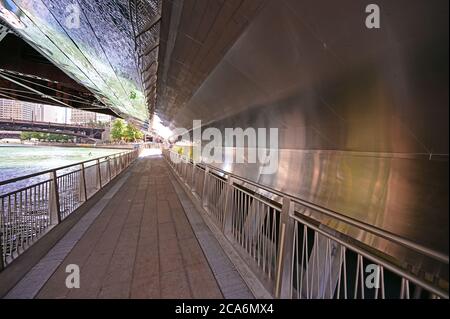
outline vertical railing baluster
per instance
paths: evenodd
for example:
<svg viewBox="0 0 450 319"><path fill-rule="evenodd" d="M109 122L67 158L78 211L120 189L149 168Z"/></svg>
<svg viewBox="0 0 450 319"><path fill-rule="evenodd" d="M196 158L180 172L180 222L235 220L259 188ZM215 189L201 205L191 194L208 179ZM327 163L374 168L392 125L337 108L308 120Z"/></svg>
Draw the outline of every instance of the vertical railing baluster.
<svg viewBox="0 0 450 319"><path fill-rule="evenodd" d="M96 161L96 174L97 188L99 191L102 187L101 169L100 165L100 161L98 158Z"/></svg>
<svg viewBox="0 0 450 319"><path fill-rule="evenodd" d="M80 199L80 203L84 201L84 202L88 200L86 181L85 168L85 164L83 163L81 164L80 179L80 186L81 192Z"/></svg>
<svg viewBox="0 0 450 319"><path fill-rule="evenodd" d="M1 197L0 200L0 250L0 273L5 267L5 256L6 252L4 247L5 245L4 235L5 231L4 206L4 197Z"/></svg>
<svg viewBox="0 0 450 319"><path fill-rule="evenodd" d="M280 223L277 258L277 263L275 289L275 298L288 298L292 283L292 270L291 272L293 254L294 220L290 217L294 212L294 204L288 197L284 197L283 200ZM276 223L274 218L272 227L275 227Z"/></svg>
<svg viewBox="0 0 450 319"><path fill-rule="evenodd" d="M207 196L208 188L207 186L209 178L209 167L207 166L205 167L204 176L203 186L202 197L202 203L203 207L206 207L207 205Z"/></svg>
<svg viewBox="0 0 450 319"><path fill-rule="evenodd" d="M61 220L61 214L59 196L58 186L57 175L55 170L53 170L53 171L49 173L50 177L50 181L49 204L49 208L50 224L53 225L59 224Z"/></svg>
<svg viewBox="0 0 450 319"><path fill-rule="evenodd" d="M109 177L109 182L110 182L112 178L111 167L111 160L109 156L107 159L107 166Z"/></svg>
<svg viewBox="0 0 450 319"><path fill-rule="evenodd" d="M191 188L191 192L193 192L193 193L197 191L196 178L195 179L196 171L196 166L195 162L193 162L192 167L191 183L192 187Z"/></svg>
<svg viewBox="0 0 450 319"><path fill-rule="evenodd" d="M227 181L227 183L225 183L225 193L224 214L223 231L224 235L231 239L232 236L232 229L233 211L232 206L233 208L232 201L233 181L233 177L229 174Z"/></svg>

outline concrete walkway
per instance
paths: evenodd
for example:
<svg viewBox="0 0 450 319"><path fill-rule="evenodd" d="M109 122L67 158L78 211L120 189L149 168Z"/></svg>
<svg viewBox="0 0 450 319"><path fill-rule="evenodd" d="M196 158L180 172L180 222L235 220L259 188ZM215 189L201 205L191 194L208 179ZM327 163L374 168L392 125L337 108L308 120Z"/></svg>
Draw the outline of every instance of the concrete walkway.
<svg viewBox="0 0 450 319"><path fill-rule="evenodd" d="M102 209L78 238L72 240L76 242L64 244L70 249L46 277L46 264L55 260L52 256L52 249L41 261L41 266L37 265L25 281L19 282L7 297L18 298L192 298L214 298L233 297L249 298L253 297L236 270L230 262L220 275L213 272L190 224L174 187L174 180L165 161L160 157L146 157L138 160L130 169L128 176ZM80 269L80 289L68 289L65 284L67 276L66 267L70 264L77 264ZM233 275L232 281L236 283L236 287L221 287L216 277L220 279L227 274ZM38 286L33 288L36 293L29 295L24 294L26 289L30 290L30 285ZM208 253L217 256L218 251Z"/></svg>

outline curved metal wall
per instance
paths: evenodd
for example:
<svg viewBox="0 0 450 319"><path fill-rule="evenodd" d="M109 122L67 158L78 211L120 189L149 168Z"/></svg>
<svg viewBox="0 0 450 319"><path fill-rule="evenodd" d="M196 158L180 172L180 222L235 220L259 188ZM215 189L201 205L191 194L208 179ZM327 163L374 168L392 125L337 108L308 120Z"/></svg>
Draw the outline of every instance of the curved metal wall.
<svg viewBox="0 0 450 319"><path fill-rule="evenodd" d="M286 0L267 2L264 8L183 108L177 114L171 123L176 126L190 128L194 118L215 127L279 127L280 154L278 172L272 175L260 175L257 165L224 163L222 168L388 230L448 254L448 1L377 1L381 9L381 30L367 29L364 23L366 1L313 1ZM363 234L351 234L377 248L419 267L421 262L400 249ZM448 277L448 269L435 270Z"/></svg>

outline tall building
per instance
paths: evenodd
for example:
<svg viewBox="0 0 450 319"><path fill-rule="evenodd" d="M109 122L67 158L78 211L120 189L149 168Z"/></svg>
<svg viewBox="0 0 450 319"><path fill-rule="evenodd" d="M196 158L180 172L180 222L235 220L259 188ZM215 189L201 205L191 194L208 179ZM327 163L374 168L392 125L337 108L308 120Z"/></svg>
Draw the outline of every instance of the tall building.
<svg viewBox="0 0 450 319"><path fill-rule="evenodd" d="M36 107L37 105L33 103L18 101L16 100L0 99L0 119L28 120L27 121L35 120L37 115L38 111Z"/></svg>
<svg viewBox="0 0 450 319"><path fill-rule="evenodd" d="M50 105L44 105L33 103L14 100L4 99L0 99L0 119L9 119L33 121L47 122L58 123L69 123L68 115L71 111L66 108Z"/></svg>
<svg viewBox="0 0 450 319"><path fill-rule="evenodd" d="M34 119L36 121L46 122L50 122L54 123L65 122L60 120L58 114L58 110L62 108L60 107L48 105L36 105L36 109Z"/></svg>
<svg viewBox="0 0 450 319"><path fill-rule="evenodd" d="M99 113L96 114L97 120L99 122L104 122L108 123L111 122L112 118L110 115L103 114Z"/></svg>
<svg viewBox="0 0 450 319"><path fill-rule="evenodd" d="M97 121L97 118L96 113L75 109L71 109L71 123L74 124L86 124Z"/></svg>

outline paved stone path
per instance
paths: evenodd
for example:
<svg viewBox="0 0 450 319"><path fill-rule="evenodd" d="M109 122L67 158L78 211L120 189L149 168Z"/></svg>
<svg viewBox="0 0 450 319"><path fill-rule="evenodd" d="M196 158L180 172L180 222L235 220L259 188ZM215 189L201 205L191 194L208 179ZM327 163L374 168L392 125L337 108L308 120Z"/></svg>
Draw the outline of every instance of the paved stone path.
<svg viewBox="0 0 450 319"><path fill-rule="evenodd" d="M168 166L161 157L148 157L139 160L131 169L130 176L91 225L38 293L37 298L222 298L223 296L211 269L197 240L169 177ZM67 264L76 264L80 266L81 284L80 289L68 289L64 283L68 274L65 271Z"/></svg>

